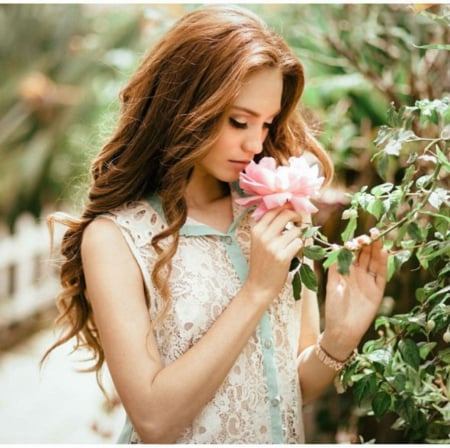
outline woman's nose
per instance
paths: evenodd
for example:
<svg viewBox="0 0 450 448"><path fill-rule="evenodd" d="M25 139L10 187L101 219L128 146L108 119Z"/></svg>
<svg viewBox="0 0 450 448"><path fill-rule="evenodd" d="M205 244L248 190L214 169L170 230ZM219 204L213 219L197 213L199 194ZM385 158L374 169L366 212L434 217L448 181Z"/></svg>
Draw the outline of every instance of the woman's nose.
<svg viewBox="0 0 450 448"><path fill-rule="evenodd" d="M252 139L248 139L243 143L243 148L246 152L250 152L254 154L257 154L261 152L263 148L263 144L262 140Z"/></svg>
<svg viewBox="0 0 450 448"><path fill-rule="evenodd" d="M250 152L254 154L256 154L260 153L263 149L263 144L265 136L263 131L263 133L253 132L255 133L248 134L243 144L243 149L248 152Z"/></svg>

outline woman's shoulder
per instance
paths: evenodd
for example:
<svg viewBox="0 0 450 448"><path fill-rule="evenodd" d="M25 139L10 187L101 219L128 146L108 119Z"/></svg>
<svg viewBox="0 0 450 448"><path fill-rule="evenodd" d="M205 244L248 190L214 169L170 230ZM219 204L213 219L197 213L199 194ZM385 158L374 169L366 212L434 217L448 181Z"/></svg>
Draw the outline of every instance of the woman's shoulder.
<svg viewBox="0 0 450 448"><path fill-rule="evenodd" d="M82 244L82 251L85 252L87 248L96 251L103 247L111 247L115 246L116 242L121 240L121 233L117 225L110 219L106 219L106 215L101 215L89 223L83 231Z"/></svg>
<svg viewBox="0 0 450 448"><path fill-rule="evenodd" d="M152 203L152 201L145 199L130 201L123 204L110 210L106 213L99 215L95 220L102 221L112 221L122 234L134 241L139 246L145 245L149 243L153 237L164 229L165 223L159 212ZM98 226L106 226L106 223L103 223Z"/></svg>

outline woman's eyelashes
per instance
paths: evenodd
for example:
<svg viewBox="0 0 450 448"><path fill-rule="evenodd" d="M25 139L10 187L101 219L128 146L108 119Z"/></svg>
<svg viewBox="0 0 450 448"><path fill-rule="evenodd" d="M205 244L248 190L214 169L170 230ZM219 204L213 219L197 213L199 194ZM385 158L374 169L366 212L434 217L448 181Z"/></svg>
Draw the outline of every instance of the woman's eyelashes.
<svg viewBox="0 0 450 448"><path fill-rule="evenodd" d="M245 129L247 128L247 124L246 122L242 122L235 119L231 117L229 119L231 125L236 128L241 129Z"/></svg>
<svg viewBox="0 0 450 448"><path fill-rule="evenodd" d="M230 124L234 127L240 129L247 129L248 125L248 123L240 121L231 117L229 119ZM272 123L267 123L267 122L263 124L264 129L268 129L270 128Z"/></svg>

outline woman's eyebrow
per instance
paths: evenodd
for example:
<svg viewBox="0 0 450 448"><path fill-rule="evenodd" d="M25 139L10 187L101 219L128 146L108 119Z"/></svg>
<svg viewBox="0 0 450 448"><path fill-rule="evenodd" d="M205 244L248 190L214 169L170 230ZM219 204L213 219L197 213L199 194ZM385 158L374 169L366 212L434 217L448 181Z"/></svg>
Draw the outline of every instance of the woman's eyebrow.
<svg viewBox="0 0 450 448"><path fill-rule="evenodd" d="M236 105L234 105L230 107L233 109L235 109L244 112L248 114L256 117L260 117L261 115L257 112L245 107ZM269 117L270 118L274 117L279 114L280 110L277 110L274 114Z"/></svg>

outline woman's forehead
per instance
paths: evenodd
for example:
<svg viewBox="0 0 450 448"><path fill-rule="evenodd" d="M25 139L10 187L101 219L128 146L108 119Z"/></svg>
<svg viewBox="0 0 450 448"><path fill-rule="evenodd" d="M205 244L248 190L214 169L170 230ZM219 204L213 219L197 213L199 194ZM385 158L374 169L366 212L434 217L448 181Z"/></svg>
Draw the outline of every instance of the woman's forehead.
<svg viewBox="0 0 450 448"><path fill-rule="evenodd" d="M251 74L246 77L237 96L234 100L231 107L244 113L256 116L274 116L279 113L281 106L281 101L283 89L283 77L281 71L278 69L267 68Z"/></svg>

